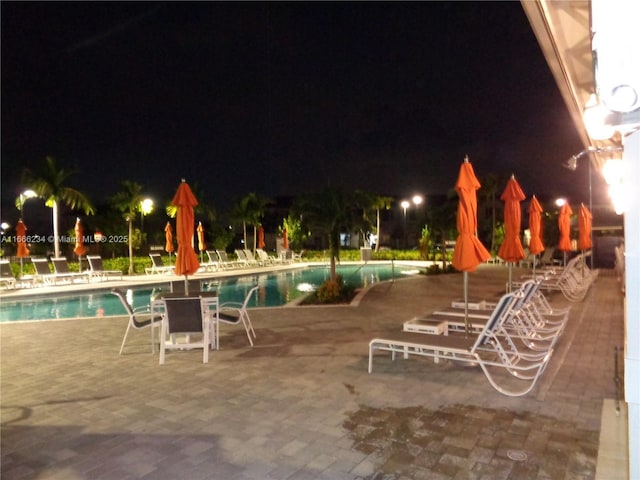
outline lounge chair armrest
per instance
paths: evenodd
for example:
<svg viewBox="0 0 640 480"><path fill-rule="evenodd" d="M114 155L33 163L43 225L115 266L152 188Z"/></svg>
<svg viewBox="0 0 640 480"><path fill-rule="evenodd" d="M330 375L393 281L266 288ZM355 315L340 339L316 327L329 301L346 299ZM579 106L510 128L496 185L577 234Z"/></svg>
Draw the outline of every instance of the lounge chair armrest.
<svg viewBox="0 0 640 480"><path fill-rule="evenodd" d="M227 302L220 305L219 308L220 309L228 308L229 309L240 309L242 308L242 304L237 302Z"/></svg>

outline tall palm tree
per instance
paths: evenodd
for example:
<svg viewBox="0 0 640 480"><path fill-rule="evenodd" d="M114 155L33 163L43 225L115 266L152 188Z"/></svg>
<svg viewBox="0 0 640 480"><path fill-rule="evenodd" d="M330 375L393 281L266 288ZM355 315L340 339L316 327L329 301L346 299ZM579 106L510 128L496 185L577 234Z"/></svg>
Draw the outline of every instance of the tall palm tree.
<svg viewBox="0 0 640 480"><path fill-rule="evenodd" d="M319 231L327 235L329 244L331 267L331 280L336 282L336 260L339 259L340 233L351 230L354 223L353 215L355 204L353 198L341 191L331 187L327 187L319 193L306 195L299 198L295 209L301 216L303 224L311 231Z"/></svg>
<svg viewBox="0 0 640 480"><path fill-rule="evenodd" d="M58 167L54 158L50 156L46 156L43 168L35 173L28 169L25 170L23 176L24 183L35 192L38 197L44 199L46 206L52 208L53 219L54 251L56 257L60 256L59 232L58 223L58 210L61 202L74 210L78 209L84 211L85 215L90 215L94 213L94 209L91 203L85 195L79 191L71 187L65 186L66 180L77 171L76 170L59 168Z"/></svg>
<svg viewBox="0 0 640 480"><path fill-rule="evenodd" d="M113 195L111 202L116 209L123 213L124 218L128 224L128 237L129 259L129 275L133 275L134 271L133 256L133 223L137 212L140 212L141 204L143 199L142 186L135 182L126 180L122 182L120 191Z"/></svg>
<svg viewBox="0 0 640 480"><path fill-rule="evenodd" d="M372 206L376 211L376 229L377 239L375 250L378 251L379 249L381 238L381 227L380 212L382 209L386 210L390 209L393 201L392 197L374 195L372 199Z"/></svg>
<svg viewBox="0 0 640 480"><path fill-rule="evenodd" d="M242 224L243 230L243 236L245 248L247 248L247 225L253 226L253 250L255 253L256 247L256 232L265 211L266 206L272 201L266 197L262 197L252 192L243 197L233 206L231 215L235 221Z"/></svg>
<svg viewBox="0 0 640 480"><path fill-rule="evenodd" d="M490 250L494 255L497 251L496 237L497 215L497 205L501 205L497 200L500 193L500 188L506 184L507 180L506 176L491 173L483 177L481 181L481 187L478 193L479 199L483 207L488 205L491 213L491 222L490 226L485 226L485 230L490 229ZM486 225L481 219L486 208L479 208L478 218L479 222Z"/></svg>

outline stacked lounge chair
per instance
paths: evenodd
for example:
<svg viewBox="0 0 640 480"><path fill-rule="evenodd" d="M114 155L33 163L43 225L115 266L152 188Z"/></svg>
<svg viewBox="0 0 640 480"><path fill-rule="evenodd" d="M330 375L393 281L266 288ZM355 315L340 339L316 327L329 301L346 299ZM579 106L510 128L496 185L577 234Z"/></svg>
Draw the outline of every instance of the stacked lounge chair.
<svg viewBox="0 0 640 480"><path fill-rule="evenodd" d="M569 309L552 309L546 300L540 298L541 280L530 280L520 289L502 296L491 311L475 310L467 312L467 322L462 309L445 309L405 322L403 331L373 339L369 344L369 374L373 369L373 354L379 350L392 352L392 359L400 352L406 359L410 355L431 357L437 362L442 358L465 364L479 365L492 387L501 393L510 396L524 395L531 391L550 361L555 345L562 333L568 319ZM467 324L471 325L471 331L467 332Z"/></svg>

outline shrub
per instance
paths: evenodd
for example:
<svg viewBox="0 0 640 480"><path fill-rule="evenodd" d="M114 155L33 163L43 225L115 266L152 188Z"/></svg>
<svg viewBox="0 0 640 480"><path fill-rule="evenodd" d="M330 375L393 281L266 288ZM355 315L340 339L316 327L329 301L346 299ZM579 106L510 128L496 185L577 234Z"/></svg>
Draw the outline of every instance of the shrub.
<svg viewBox="0 0 640 480"><path fill-rule="evenodd" d="M351 301L355 293L355 288L352 286L344 283L342 276L338 275L335 282L330 279L326 281L319 287L317 291L309 295L301 304L326 304L347 303Z"/></svg>

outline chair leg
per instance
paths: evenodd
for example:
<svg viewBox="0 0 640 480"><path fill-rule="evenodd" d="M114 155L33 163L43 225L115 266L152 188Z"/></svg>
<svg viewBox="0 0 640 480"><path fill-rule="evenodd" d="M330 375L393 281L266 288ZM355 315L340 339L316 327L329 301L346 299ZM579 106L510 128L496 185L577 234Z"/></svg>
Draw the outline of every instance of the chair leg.
<svg viewBox="0 0 640 480"><path fill-rule="evenodd" d="M250 320L247 319L249 318L244 318L247 316L242 312L240 312L240 317L242 321L244 327L250 344L253 348L253 342L251 334L252 330L253 331L252 327L250 327ZM255 337L255 332L254 335Z"/></svg>
<svg viewBox="0 0 640 480"><path fill-rule="evenodd" d="M210 327L208 321L204 321L203 324L203 363L206 364L208 363L208 359L210 346Z"/></svg>
<svg viewBox="0 0 640 480"><path fill-rule="evenodd" d="M121 346L119 353L119 355L121 355L127 338L131 325L131 321L129 321L127 327L123 340Z"/></svg>
<svg viewBox="0 0 640 480"><path fill-rule="evenodd" d="M164 365L165 359L165 350L166 328L166 322L163 318L161 329L160 340L160 346L159 363L160 365Z"/></svg>
<svg viewBox="0 0 640 480"><path fill-rule="evenodd" d="M256 338L256 335L252 325L252 323L249 316L247 312L243 312L250 330L253 336L253 338Z"/></svg>

